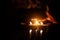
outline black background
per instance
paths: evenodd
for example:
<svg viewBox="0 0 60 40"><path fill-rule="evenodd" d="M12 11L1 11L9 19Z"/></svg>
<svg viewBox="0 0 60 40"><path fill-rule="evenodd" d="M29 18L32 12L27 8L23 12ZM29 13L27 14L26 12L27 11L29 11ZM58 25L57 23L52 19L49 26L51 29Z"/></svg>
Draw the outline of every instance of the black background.
<svg viewBox="0 0 60 40"><path fill-rule="evenodd" d="M19 14L17 13L16 5L17 5L16 2L13 4L11 0L7 2L7 4L8 6L6 8L4 8L4 15L6 20L7 19L8 22L8 31L7 34L9 35L7 37L8 40L24 40L24 37L23 36L24 36L24 33L23 30L25 30L25 28L23 29L22 27L20 30L18 27L16 27L16 20L17 20L17 17ZM59 33L60 32L60 25L59 24L60 24L60 5L59 6L60 2L58 0L55 1L56 0L44 1L44 2L47 2L48 5L49 5L51 13L50 13L55 19L58 23L57 25L51 25L51 27L49 28L49 31L47 35L48 35L47 38L48 38L48 40L55 40L56 39L56 40L59 40L60 38L59 37L60 36L60 33ZM21 38L19 39L19 37ZM50 2L50 1L52 1ZM51 31L53 31L51 32ZM21 35L19 36L19 35ZM21 15L20 15L21 16ZM20 34L19 33L20 33ZM21 36L22 36L22 37ZM46 39L46 38L45 38Z"/></svg>

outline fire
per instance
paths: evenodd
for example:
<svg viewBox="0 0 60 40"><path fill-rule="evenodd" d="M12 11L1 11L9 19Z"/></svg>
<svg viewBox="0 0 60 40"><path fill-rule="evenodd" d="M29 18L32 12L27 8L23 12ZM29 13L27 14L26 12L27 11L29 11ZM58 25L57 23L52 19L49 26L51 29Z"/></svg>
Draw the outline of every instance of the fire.
<svg viewBox="0 0 60 40"><path fill-rule="evenodd" d="M47 12L46 11L47 18L45 18L54 24L57 24L56 20Z"/></svg>
<svg viewBox="0 0 60 40"><path fill-rule="evenodd" d="M43 25L43 22L40 23Z"/></svg>
<svg viewBox="0 0 60 40"><path fill-rule="evenodd" d="M44 25L42 21L40 23L40 20L36 19L31 19L30 24L31 26L35 26Z"/></svg>
<svg viewBox="0 0 60 40"><path fill-rule="evenodd" d="M32 25L32 22L30 22L30 25Z"/></svg>
<svg viewBox="0 0 60 40"><path fill-rule="evenodd" d="M57 21L53 18L51 14L50 15L48 11L49 11L48 5L46 8L47 8L46 14L47 16L47 20L48 20L54 24L57 24Z"/></svg>

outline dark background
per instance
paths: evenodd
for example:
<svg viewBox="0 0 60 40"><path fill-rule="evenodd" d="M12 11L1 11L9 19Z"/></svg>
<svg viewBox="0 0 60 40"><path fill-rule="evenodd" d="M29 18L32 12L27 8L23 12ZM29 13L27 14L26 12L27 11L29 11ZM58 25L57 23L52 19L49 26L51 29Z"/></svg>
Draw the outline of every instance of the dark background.
<svg viewBox="0 0 60 40"><path fill-rule="evenodd" d="M16 0L15 0L15 2L13 1L14 3L12 3L12 0L11 0L7 2L7 4L8 6L6 8L4 8L4 15L6 18L5 19L9 19L7 20L8 21L8 37L7 38L8 40L25 40L24 38L28 38L24 36L24 33L25 31L24 30L26 30L26 28L23 28L23 27L19 28L19 26L18 27L16 25L17 24L17 21L16 20L17 20L17 16L19 18L19 16L18 15L20 15L21 16L22 14L19 14L17 11L18 9L16 7L17 6ZM49 28L48 34L47 34L48 36L45 39L48 38L48 40L55 40L56 39L56 40L59 40L60 38L59 37L60 36L60 33L59 32L60 32L60 25L59 25L60 24L60 5L59 4L60 4L60 2L57 0L55 1L55 0L43 1L43 2L47 2L47 4L49 5L49 8L50 8L50 13L55 19L59 23L57 25L51 25L51 27ZM20 10L22 10L20 9ZM21 12L21 11L20 11ZM25 14L25 13L24 14Z"/></svg>

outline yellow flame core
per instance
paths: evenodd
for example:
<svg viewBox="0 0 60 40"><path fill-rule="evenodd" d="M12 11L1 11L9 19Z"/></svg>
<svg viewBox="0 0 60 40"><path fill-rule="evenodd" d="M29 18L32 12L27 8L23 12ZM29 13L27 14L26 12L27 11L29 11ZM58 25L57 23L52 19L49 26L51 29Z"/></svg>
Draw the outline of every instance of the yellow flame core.
<svg viewBox="0 0 60 40"><path fill-rule="evenodd" d="M30 24L32 26L36 26L43 25L43 22L39 20L35 19L31 19Z"/></svg>

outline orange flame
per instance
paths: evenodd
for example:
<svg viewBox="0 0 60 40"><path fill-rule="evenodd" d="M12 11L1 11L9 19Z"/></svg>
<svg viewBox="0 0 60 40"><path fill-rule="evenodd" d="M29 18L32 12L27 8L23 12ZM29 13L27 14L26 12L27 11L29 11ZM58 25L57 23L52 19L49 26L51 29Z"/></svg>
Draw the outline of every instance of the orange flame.
<svg viewBox="0 0 60 40"><path fill-rule="evenodd" d="M57 23L53 17L48 13L46 13L47 17L47 21L48 20L55 24Z"/></svg>
<svg viewBox="0 0 60 40"><path fill-rule="evenodd" d="M50 15L48 11L49 11L48 5L47 7L47 12L46 10L47 20L48 20L55 24L57 23L55 19Z"/></svg>
<svg viewBox="0 0 60 40"><path fill-rule="evenodd" d="M40 20L35 19L31 19L30 24L30 25L34 26L43 25L43 22L38 21Z"/></svg>

